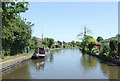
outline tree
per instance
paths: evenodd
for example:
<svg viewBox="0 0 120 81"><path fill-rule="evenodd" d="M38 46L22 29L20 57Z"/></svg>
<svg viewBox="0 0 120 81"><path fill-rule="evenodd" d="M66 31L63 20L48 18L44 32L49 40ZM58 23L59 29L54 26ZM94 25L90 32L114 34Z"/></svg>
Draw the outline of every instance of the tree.
<svg viewBox="0 0 120 81"><path fill-rule="evenodd" d="M42 41L42 44L47 45L48 45L48 38L44 38Z"/></svg>
<svg viewBox="0 0 120 81"><path fill-rule="evenodd" d="M77 35L77 37L80 37L80 39L84 39L85 36L87 36L87 33L91 33L91 31L86 28L88 27L84 26L84 31Z"/></svg>
<svg viewBox="0 0 120 81"><path fill-rule="evenodd" d="M90 41L93 37L89 35L86 36L85 35L83 40L82 38L81 46L80 46L82 49L82 51L85 51L85 48L86 50L89 43L89 39Z"/></svg>
<svg viewBox="0 0 120 81"><path fill-rule="evenodd" d="M37 46L38 42L38 41L36 37L33 37L32 40L35 41L35 44L33 44Z"/></svg>
<svg viewBox="0 0 120 81"><path fill-rule="evenodd" d="M74 48L75 42L75 41L71 41L71 44Z"/></svg>
<svg viewBox="0 0 120 81"><path fill-rule="evenodd" d="M24 49L27 45L28 41L31 37L31 30L32 32L31 27L32 26L34 25L29 23L30 22L24 22L26 21L19 19L21 18L15 18L17 19L9 20L8 24L9 28L7 27L3 28L2 35L3 35L2 39L3 41L2 40L3 48L4 49L7 51L9 49L10 49L10 53L13 55L18 53L22 53L24 50Z"/></svg>
<svg viewBox="0 0 120 81"><path fill-rule="evenodd" d="M88 47L89 51L91 51L93 47L97 45L98 43L99 42L93 39L92 39L88 41L90 42L89 43L87 47Z"/></svg>
<svg viewBox="0 0 120 81"><path fill-rule="evenodd" d="M53 43L54 43L54 39L53 38L49 38L48 48L49 47L50 49Z"/></svg>
<svg viewBox="0 0 120 81"><path fill-rule="evenodd" d="M42 43L50 48L51 48L52 44L54 43L54 39L52 38L44 38L42 42Z"/></svg>
<svg viewBox="0 0 120 81"><path fill-rule="evenodd" d="M2 11L3 9L2 16L3 21L5 24L4 20L5 18L9 19L13 19L19 16L18 14L20 14L22 12L26 12L27 9L28 11L28 7L29 3L27 2L2 2Z"/></svg>
<svg viewBox="0 0 120 81"><path fill-rule="evenodd" d="M103 41L101 40L105 40L100 36L98 36L97 39L98 42Z"/></svg>
<svg viewBox="0 0 120 81"><path fill-rule="evenodd" d="M15 54L24 52L25 48L26 47L28 43L30 38L31 38L31 30L32 32L31 27L35 24L33 24L30 22L26 22L26 19L21 19L19 14L22 12L26 12L27 9L28 11L28 7L29 3L27 2L2 2L2 11L3 9L2 18L2 46L4 51L5 49L5 52L10 51L10 54L13 55Z"/></svg>
<svg viewBox="0 0 120 81"><path fill-rule="evenodd" d="M76 41L75 45L78 46L80 46L81 42L77 41Z"/></svg>
<svg viewBox="0 0 120 81"><path fill-rule="evenodd" d="M36 37L32 37L34 38L30 39L30 45L29 45L31 49L33 49L38 45L38 41Z"/></svg>

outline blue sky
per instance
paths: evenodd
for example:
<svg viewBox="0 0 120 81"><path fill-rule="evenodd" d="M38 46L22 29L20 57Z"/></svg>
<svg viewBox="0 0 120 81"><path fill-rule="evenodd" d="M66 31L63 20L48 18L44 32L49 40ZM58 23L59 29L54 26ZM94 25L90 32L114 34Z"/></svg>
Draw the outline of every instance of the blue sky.
<svg viewBox="0 0 120 81"><path fill-rule="evenodd" d="M30 2L29 5L29 9L26 13L22 13L21 16L22 17L27 18L27 21L30 21L34 23L35 24L32 28L33 30L32 35L37 37L41 38L42 34L42 30L43 31L44 37L50 37L55 39L56 42L58 40L63 41L67 41L78 40L77 35L78 34L81 32L83 32L83 27L86 25L88 29L90 29L93 34L91 34L95 39L99 36L101 36L105 39L116 35L118 32L118 3L116 2Z"/></svg>

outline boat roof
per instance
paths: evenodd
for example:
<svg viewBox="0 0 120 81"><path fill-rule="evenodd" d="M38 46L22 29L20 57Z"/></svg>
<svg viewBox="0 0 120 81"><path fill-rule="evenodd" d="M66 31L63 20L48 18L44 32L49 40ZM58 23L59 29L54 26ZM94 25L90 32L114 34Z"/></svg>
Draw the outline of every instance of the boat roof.
<svg viewBox="0 0 120 81"><path fill-rule="evenodd" d="M41 48L42 50L42 47L35 47L37 48ZM50 49L48 48L43 48L46 49Z"/></svg>
<svg viewBox="0 0 120 81"><path fill-rule="evenodd" d="M43 48L46 49L50 49L48 48Z"/></svg>

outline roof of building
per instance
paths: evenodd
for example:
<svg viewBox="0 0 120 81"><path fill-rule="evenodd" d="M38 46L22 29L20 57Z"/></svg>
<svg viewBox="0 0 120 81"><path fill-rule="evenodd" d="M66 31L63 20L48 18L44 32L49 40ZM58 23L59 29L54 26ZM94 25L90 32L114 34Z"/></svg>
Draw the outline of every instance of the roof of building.
<svg viewBox="0 0 120 81"><path fill-rule="evenodd" d="M35 36L31 36L31 39L34 37L39 41L42 41L42 38L35 37Z"/></svg>
<svg viewBox="0 0 120 81"><path fill-rule="evenodd" d="M113 37L106 39L100 42L109 42L111 40L120 40L120 36L116 36L114 37Z"/></svg>

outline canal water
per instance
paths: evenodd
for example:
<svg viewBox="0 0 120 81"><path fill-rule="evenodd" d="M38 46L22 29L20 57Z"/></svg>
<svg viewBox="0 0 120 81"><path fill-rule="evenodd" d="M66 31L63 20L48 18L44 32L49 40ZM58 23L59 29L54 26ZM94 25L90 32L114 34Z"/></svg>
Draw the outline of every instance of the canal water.
<svg viewBox="0 0 120 81"><path fill-rule="evenodd" d="M23 62L17 65L11 69L7 70L3 72L2 77L4 79L119 79L120 81L120 66L117 66L113 64L106 62L103 61L95 57L87 55L88 54L82 54L78 48L73 48L71 49L64 49L55 51L44 58L35 60L30 59Z"/></svg>

